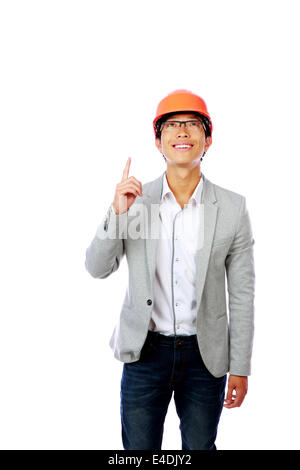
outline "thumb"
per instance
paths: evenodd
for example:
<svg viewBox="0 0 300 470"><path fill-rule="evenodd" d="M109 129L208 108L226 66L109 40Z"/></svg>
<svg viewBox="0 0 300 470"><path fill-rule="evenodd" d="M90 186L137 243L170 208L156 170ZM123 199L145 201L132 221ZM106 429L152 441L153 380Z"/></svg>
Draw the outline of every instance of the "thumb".
<svg viewBox="0 0 300 470"><path fill-rule="evenodd" d="M229 383L228 386L226 397L226 402L227 400L231 402L233 398L233 393L234 387L233 385Z"/></svg>

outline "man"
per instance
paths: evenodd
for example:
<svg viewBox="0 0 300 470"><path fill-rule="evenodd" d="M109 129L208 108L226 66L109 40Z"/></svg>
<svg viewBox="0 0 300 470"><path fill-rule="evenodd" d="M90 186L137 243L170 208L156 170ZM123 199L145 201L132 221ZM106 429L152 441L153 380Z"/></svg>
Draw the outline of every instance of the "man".
<svg viewBox="0 0 300 470"><path fill-rule="evenodd" d="M86 253L86 268L93 277L104 279L118 269L122 258L126 254L129 271L129 282L118 323L109 342L116 358L124 363L121 384L121 411L123 449L161 449L165 417L173 393L180 426L183 450L216 450L215 440L219 421L223 406L230 409L241 405L247 392L247 383L251 370L251 360L254 325L254 287L255 281L253 251L254 242L245 197L210 182L201 171L200 162L211 144L212 122L203 99L187 90L178 90L168 95L159 103L154 121L155 144L165 158L167 169L160 177L143 185L134 177L129 175L131 159L127 160L121 181L117 184L113 201ZM229 319L228 323L225 285L226 275L229 300ZM226 399L225 390L228 371L229 375Z"/></svg>

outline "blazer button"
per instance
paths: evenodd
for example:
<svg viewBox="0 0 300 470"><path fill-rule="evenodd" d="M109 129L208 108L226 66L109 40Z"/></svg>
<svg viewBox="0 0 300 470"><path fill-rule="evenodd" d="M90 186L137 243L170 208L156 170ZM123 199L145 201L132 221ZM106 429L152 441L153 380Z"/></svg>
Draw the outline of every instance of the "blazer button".
<svg viewBox="0 0 300 470"><path fill-rule="evenodd" d="M151 305L152 304L152 300L150 299L148 299L147 302L148 305Z"/></svg>

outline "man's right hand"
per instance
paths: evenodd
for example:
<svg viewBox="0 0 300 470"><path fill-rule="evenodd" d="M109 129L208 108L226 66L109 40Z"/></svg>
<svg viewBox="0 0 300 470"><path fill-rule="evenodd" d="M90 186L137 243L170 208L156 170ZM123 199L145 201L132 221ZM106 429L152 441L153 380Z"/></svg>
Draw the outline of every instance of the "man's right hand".
<svg viewBox="0 0 300 470"><path fill-rule="evenodd" d="M121 181L117 184L114 198L113 205L116 214L121 214L126 212L131 206L134 202L137 196L138 195L142 196L142 183L132 176L128 177L131 162L131 158L129 156L123 171L123 175Z"/></svg>

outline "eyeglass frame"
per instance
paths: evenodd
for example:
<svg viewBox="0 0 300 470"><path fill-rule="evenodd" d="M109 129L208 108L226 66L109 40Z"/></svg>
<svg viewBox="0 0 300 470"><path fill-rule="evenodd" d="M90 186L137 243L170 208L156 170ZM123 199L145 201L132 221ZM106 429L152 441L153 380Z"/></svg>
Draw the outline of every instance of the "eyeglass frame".
<svg viewBox="0 0 300 470"><path fill-rule="evenodd" d="M163 129L166 123L171 122L180 123L178 127L175 127L175 129L179 129L181 128L181 124L184 124L186 128L186 123L191 122L197 122L201 123L201 127L204 129L205 124L204 123L202 120L196 120L198 119L182 121L174 120L171 119L163 122L160 127L160 132Z"/></svg>

